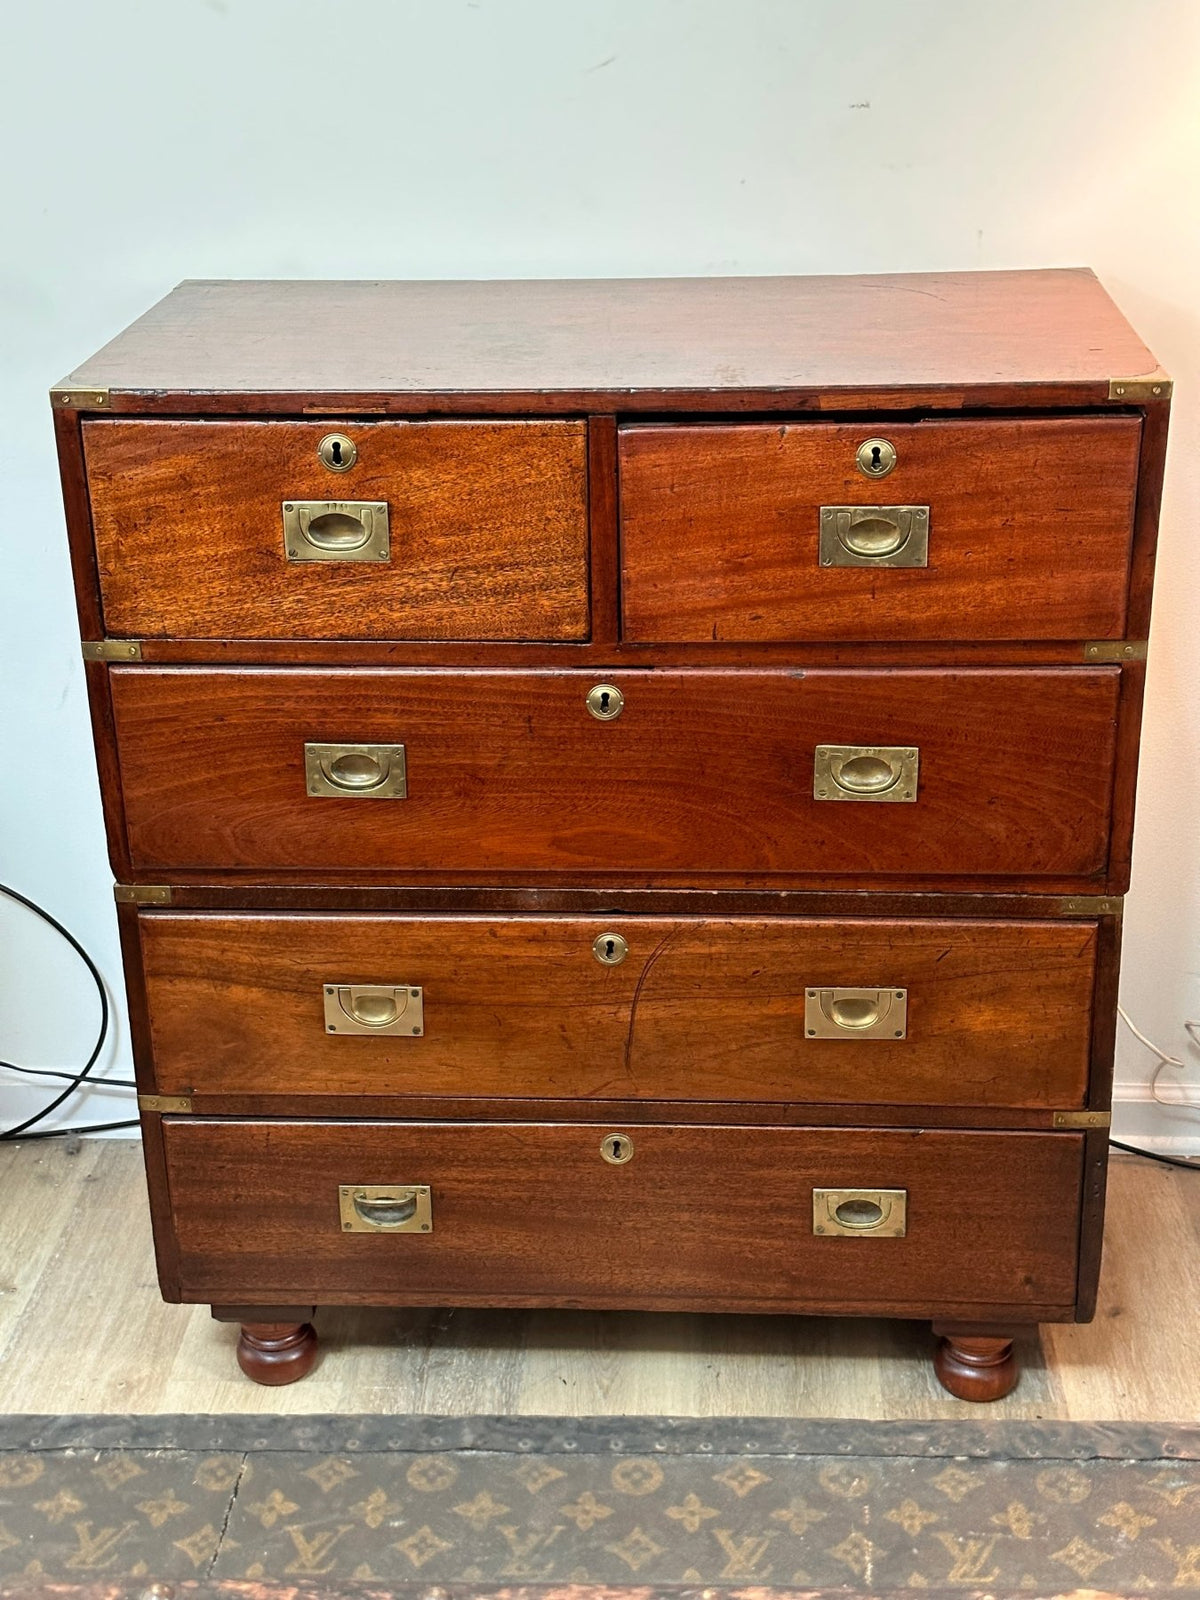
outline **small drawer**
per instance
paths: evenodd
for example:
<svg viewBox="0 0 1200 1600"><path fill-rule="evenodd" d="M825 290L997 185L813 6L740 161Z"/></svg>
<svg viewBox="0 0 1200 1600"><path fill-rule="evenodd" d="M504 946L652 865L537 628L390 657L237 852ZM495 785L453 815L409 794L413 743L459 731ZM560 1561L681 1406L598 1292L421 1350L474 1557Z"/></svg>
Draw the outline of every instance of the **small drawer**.
<svg viewBox="0 0 1200 1600"><path fill-rule="evenodd" d="M946 919L589 918L143 912L140 931L158 1094L287 1097L346 1096L591 1099L1070 1108L1084 1104L1096 953L1096 924ZM610 942L625 956L611 965Z"/></svg>
<svg viewBox="0 0 1200 1600"><path fill-rule="evenodd" d="M1119 667L993 670L625 671L605 676L612 717L594 715L596 679L581 672L118 668L109 673L134 881L168 882L174 870L276 871L333 880L346 872L475 874L738 875L765 881L787 873L829 883L997 878L1085 890L1107 866ZM336 792L312 770L313 749L323 752L319 771L342 785Z"/></svg>
<svg viewBox="0 0 1200 1600"><path fill-rule="evenodd" d="M1009 1308L1032 1319L1069 1317L1075 1296L1083 1143L1081 1135L806 1128L370 1122L225 1122L169 1117L163 1124L167 1184L179 1255L179 1288L185 1300L257 1305L310 1303L539 1305L986 1317Z"/></svg>
<svg viewBox="0 0 1200 1600"><path fill-rule="evenodd" d="M949 421L631 426L621 429L619 447L624 636L642 642L1077 639L1121 637L1124 627L1141 421L1129 415Z"/></svg>
<svg viewBox="0 0 1200 1600"><path fill-rule="evenodd" d="M84 444L106 630L112 636L195 638L581 640L588 635L586 426L577 421L397 422L174 421L98 419L84 423Z"/></svg>

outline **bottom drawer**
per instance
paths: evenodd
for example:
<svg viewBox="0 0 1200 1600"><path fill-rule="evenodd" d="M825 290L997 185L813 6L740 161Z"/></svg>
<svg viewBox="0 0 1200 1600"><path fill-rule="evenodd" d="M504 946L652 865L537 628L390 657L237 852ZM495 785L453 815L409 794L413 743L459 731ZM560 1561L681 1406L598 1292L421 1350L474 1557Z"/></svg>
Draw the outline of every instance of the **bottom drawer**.
<svg viewBox="0 0 1200 1600"><path fill-rule="evenodd" d="M982 1319L1006 1313L1032 1320L1069 1319L1075 1299L1083 1140L1075 1134L639 1125L235 1121L166 1118L163 1124L166 1170L179 1259L178 1294L185 1300L262 1306L306 1303L520 1305L882 1314ZM823 1232L816 1232L813 1195L822 1190L867 1192L837 1217L841 1196L817 1197ZM352 1190L374 1186L391 1202L359 1197ZM410 1200L403 1188L428 1187Z"/></svg>

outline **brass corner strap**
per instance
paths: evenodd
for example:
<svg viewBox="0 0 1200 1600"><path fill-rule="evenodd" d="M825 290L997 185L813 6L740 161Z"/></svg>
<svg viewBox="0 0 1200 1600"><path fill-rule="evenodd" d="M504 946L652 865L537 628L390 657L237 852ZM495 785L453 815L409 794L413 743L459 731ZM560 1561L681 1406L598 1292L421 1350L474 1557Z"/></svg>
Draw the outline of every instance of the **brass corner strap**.
<svg viewBox="0 0 1200 1600"><path fill-rule="evenodd" d="M81 647L84 661L114 662L119 661L142 661L142 641L130 640L107 640L83 641Z"/></svg>
<svg viewBox="0 0 1200 1600"><path fill-rule="evenodd" d="M1145 375L1110 379L1108 397L1110 401L1136 403L1156 399L1170 399L1173 391L1173 381L1160 369Z"/></svg>
<svg viewBox="0 0 1200 1600"><path fill-rule="evenodd" d="M1148 642L1144 640L1101 640L1085 642L1083 646L1083 659L1087 662L1103 662L1146 661L1148 652Z"/></svg>
<svg viewBox="0 0 1200 1600"><path fill-rule="evenodd" d="M115 902L151 906L171 905L172 900L172 888L166 885L130 885L116 884L113 889Z"/></svg>
<svg viewBox="0 0 1200 1600"><path fill-rule="evenodd" d="M64 384L52 387L50 391L51 405L57 409L104 410L111 409L111 393L107 386L88 386Z"/></svg>
<svg viewBox="0 0 1200 1600"><path fill-rule="evenodd" d="M163 1114L183 1114L192 1113L193 1103L191 1097L179 1096L139 1095L137 1101L139 1110Z"/></svg>
<svg viewBox="0 0 1200 1600"><path fill-rule="evenodd" d="M1108 1129L1111 1125L1111 1113L1106 1111L1055 1111L1053 1115L1053 1128L1058 1129Z"/></svg>
<svg viewBox="0 0 1200 1600"><path fill-rule="evenodd" d="M1122 896L1069 896L1061 899L1058 906L1059 914L1065 916L1123 916L1124 900Z"/></svg>

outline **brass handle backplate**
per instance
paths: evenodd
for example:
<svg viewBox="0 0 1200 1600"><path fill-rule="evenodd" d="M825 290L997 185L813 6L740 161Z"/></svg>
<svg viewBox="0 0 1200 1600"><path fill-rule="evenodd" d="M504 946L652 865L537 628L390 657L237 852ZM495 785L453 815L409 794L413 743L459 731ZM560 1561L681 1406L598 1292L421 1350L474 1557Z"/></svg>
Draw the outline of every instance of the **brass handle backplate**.
<svg viewBox="0 0 1200 1600"><path fill-rule="evenodd" d="M357 562L376 563L390 559L388 502L330 501L286 501L282 506L284 551L288 562Z"/></svg>
<svg viewBox="0 0 1200 1600"><path fill-rule="evenodd" d="M814 769L814 798L821 801L828 800L914 803L917 797L919 764L919 749L902 747L818 745L815 750Z"/></svg>
<svg viewBox="0 0 1200 1600"><path fill-rule="evenodd" d="M906 506L821 506L820 511L819 561L822 567L927 567L930 507L910 505Z"/></svg>
<svg viewBox="0 0 1200 1600"><path fill-rule="evenodd" d="M875 1040L884 1039L902 1039L906 1036L907 990L902 988L838 988L807 988L805 1002L805 1033L808 1038Z"/></svg>
<svg viewBox="0 0 1200 1600"><path fill-rule="evenodd" d="M323 986L325 1032L353 1035L423 1036L423 991L421 987L405 985L356 985L329 983Z"/></svg>
<svg viewBox="0 0 1200 1600"><path fill-rule="evenodd" d="M406 749L405 745L306 743L304 747L306 785L310 795L316 797L368 799L407 799Z"/></svg>
<svg viewBox="0 0 1200 1600"><path fill-rule="evenodd" d="M384 1186L340 1185L339 1190L339 1209L342 1230L351 1232L428 1233L433 1232L431 1192L429 1186Z"/></svg>
<svg viewBox="0 0 1200 1600"><path fill-rule="evenodd" d="M906 1232L907 1191L903 1189L851 1189L813 1188L813 1230L814 1234L867 1237L904 1237Z"/></svg>

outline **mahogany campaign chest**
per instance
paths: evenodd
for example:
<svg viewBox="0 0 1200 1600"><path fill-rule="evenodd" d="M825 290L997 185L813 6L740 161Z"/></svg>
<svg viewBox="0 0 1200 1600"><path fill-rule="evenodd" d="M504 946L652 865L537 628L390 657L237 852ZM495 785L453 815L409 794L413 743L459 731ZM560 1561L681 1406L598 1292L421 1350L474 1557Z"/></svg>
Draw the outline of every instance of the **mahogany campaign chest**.
<svg viewBox="0 0 1200 1600"><path fill-rule="evenodd" d="M239 1361L261 1383L302 1377L314 1358L313 1308L324 1304L603 1307L903 1316L933 1321L940 1380L962 1398L995 1399L1017 1380L1010 1342L1021 1325L1091 1317L1099 1271L1122 901L1126 890L1153 555L1171 385L1088 271L872 277L550 282L187 282L52 392L82 634L119 910L161 1290L241 1324Z"/></svg>

